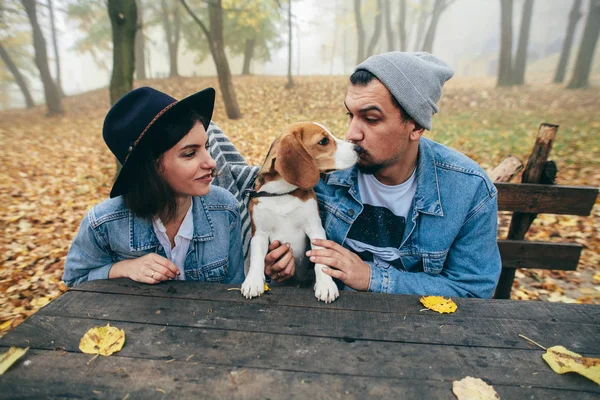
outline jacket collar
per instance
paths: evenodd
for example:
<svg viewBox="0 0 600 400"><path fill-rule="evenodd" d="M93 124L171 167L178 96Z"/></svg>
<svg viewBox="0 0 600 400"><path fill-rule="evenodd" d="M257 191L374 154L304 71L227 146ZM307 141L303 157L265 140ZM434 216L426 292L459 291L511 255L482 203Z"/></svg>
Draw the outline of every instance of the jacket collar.
<svg viewBox="0 0 600 400"><path fill-rule="evenodd" d="M159 246L159 242L154 231L152 220L137 217L129 210L129 230L130 234L129 239L130 247L132 251L141 251L150 249ZM213 225L205 202L202 197L192 197L193 234L192 241L205 241L214 239L214 232Z"/></svg>
<svg viewBox="0 0 600 400"><path fill-rule="evenodd" d="M435 155L429 139L423 138L420 139L417 166L417 171L416 175L417 187L414 199L414 209L422 213L438 216L443 216L443 212L440 197ZM332 185L352 187L358 191L357 183L358 169L356 165L353 167L345 170L337 171L328 175L325 180L328 184Z"/></svg>

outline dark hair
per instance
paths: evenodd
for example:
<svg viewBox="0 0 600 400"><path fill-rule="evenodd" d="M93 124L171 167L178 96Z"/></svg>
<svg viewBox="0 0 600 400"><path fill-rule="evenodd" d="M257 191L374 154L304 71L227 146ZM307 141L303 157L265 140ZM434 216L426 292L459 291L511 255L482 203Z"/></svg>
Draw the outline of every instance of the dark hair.
<svg viewBox="0 0 600 400"><path fill-rule="evenodd" d="M145 135L151 135L141 142L131 156L131 163L128 173L130 180L129 186L123 195L127 207L137 216L143 218L151 218L160 214L165 219L164 223L171 220L176 216L177 206L175 193L159 174L160 165L163 154L181 140L198 122L206 126L206 122L203 117L193 110L186 107L177 107L157 121Z"/></svg>
<svg viewBox="0 0 600 400"><path fill-rule="evenodd" d="M373 79L377 79L377 77L367 70L359 69L352 74L349 79L351 84L357 86L367 86ZM417 129L421 129L424 128L413 119L400 104L390 91L390 95L394 106L400 111L402 120L405 121L413 121Z"/></svg>

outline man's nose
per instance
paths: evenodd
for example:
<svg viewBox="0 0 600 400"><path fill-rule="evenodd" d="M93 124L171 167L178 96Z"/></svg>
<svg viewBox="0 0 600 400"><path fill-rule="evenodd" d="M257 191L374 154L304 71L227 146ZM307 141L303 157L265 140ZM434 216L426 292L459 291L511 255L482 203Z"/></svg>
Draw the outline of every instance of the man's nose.
<svg viewBox="0 0 600 400"><path fill-rule="evenodd" d="M353 121L351 121L348 127L348 129L346 135L346 140L355 143L359 142L363 139L363 135L358 125L358 124Z"/></svg>

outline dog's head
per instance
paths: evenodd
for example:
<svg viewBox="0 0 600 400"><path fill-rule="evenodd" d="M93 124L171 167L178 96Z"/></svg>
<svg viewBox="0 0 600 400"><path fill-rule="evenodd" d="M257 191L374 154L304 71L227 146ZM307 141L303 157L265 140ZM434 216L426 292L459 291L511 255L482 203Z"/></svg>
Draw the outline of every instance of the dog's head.
<svg viewBox="0 0 600 400"><path fill-rule="evenodd" d="M286 130L273 144L263 167L276 172L289 183L304 189L312 189L318 182L320 173L324 173L351 167L357 162L358 156L352 144L336 138L322 125L316 123L303 122L289 125Z"/></svg>

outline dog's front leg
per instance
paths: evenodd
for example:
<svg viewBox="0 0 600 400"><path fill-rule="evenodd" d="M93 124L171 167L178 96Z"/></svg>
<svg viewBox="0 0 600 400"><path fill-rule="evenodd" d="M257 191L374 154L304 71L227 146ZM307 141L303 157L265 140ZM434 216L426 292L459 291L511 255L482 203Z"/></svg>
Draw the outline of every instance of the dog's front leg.
<svg viewBox="0 0 600 400"><path fill-rule="evenodd" d="M338 289L335 283L331 277L323 272L322 269L325 265L316 263L315 266L315 284L314 289L316 298L327 303L333 302L339 295ZM318 222L318 226L311 226L306 231L307 236L312 240L315 239L326 239L326 234L319 220ZM311 241L311 249L321 249L322 247L313 245Z"/></svg>
<svg viewBox="0 0 600 400"><path fill-rule="evenodd" d="M250 255L250 268L241 288L241 293L248 299L262 295L264 292L265 277L264 276L264 260L268 250L269 240L268 236L257 233L251 238Z"/></svg>

